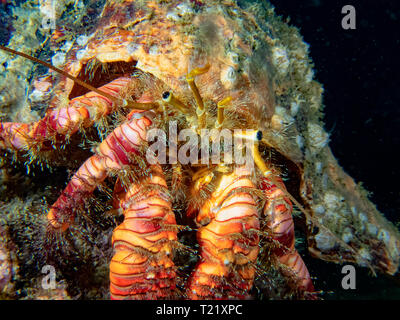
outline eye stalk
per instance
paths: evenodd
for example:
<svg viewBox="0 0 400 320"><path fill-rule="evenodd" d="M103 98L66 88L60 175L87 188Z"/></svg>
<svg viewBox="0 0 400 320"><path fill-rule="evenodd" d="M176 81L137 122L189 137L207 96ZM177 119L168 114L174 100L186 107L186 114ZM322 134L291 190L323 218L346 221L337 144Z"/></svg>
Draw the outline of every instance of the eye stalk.
<svg viewBox="0 0 400 320"><path fill-rule="evenodd" d="M241 132L234 135L236 137L241 138L245 140L250 140L255 142L256 143L257 143L262 140L262 132L259 130L252 130L246 129L248 130L241 130Z"/></svg>
<svg viewBox="0 0 400 320"><path fill-rule="evenodd" d="M162 93L162 99L165 103L170 105L176 108L183 113L187 113L187 110L184 104L179 100L169 91L166 91Z"/></svg>

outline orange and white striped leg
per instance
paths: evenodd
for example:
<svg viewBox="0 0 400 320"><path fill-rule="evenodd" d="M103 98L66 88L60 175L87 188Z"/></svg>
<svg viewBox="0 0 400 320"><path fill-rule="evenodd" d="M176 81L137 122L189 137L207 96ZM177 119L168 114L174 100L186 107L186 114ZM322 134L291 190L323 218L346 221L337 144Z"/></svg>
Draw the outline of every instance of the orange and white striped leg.
<svg viewBox="0 0 400 320"><path fill-rule="evenodd" d="M60 144L65 141L65 136L69 136L77 132L80 128L89 127L96 121L109 114L115 109L114 102L107 98L95 92L88 92L87 94L73 99L69 102L68 106L59 108L51 106L43 119L31 124L14 123L12 122L0 123L0 148L15 150L27 150L36 145L43 149L55 147L52 140L56 137ZM125 77L120 77L98 89L114 97L118 97L125 88L131 84L132 79ZM50 145L45 146L44 141L50 141Z"/></svg>
<svg viewBox="0 0 400 320"><path fill-rule="evenodd" d="M107 176L107 169L104 164L104 159L98 155L94 155L87 160L78 170L71 179L67 186L59 197L49 210L47 217L51 227L58 230L65 231L73 220L77 211L83 203L85 199L95 190L100 183L102 183Z"/></svg>
<svg viewBox="0 0 400 320"><path fill-rule="evenodd" d="M255 264L259 250L259 238L258 231L260 227L257 208L254 197L249 191L256 189L249 177L249 173L242 168L230 174L223 174L216 189L212 194L210 199L205 202L197 217L197 222L201 224L210 221L209 223L199 228L197 237L199 242L201 259L189 279L187 293L189 299L230 299L247 298L252 287L255 274Z"/></svg>
<svg viewBox="0 0 400 320"><path fill-rule="evenodd" d="M68 228L81 204L96 188L107 177L109 170L120 170L124 167L128 167L133 164L131 155L137 153L139 148L146 141L146 131L148 126L152 123L151 120L140 112L135 110L131 112L128 117L128 121L118 127L100 144L98 154L93 156L86 161L74 175L61 195L52 206L48 214L48 220L53 228L64 231Z"/></svg>
<svg viewBox="0 0 400 320"><path fill-rule="evenodd" d="M110 290L112 299L173 299L176 295L176 274L174 264L172 260L174 244L177 240L177 230L175 218L170 202L166 183L160 165L153 165L149 176L143 178L137 183L131 183L127 191L120 195L119 205L124 215L124 221L114 231L112 240L114 253L110 266Z"/></svg>
<svg viewBox="0 0 400 320"><path fill-rule="evenodd" d="M275 176L274 179L275 183L267 179L269 178L264 178L261 186L267 198L263 211L268 220L267 225L272 234L272 238L278 245L273 251L281 263L288 267L299 280L299 289L306 292L314 292L314 288L312 282L309 272L303 260L295 248L294 224L292 216L292 204L290 200L286 195L283 190L287 191L283 182L279 177Z"/></svg>
<svg viewBox="0 0 400 320"><path fill-rule="evenodd" d="M98 147L96 151L100 155L105 158L105 165L108 169L121 170L124 166L128 166L132 164L132 155L139 155L141 146L145 144L147 140L146 136L148 127L152 124L152 112L142 112L134 109L127 117L127 121L118 127L111 133L107 137Z"/></svg>

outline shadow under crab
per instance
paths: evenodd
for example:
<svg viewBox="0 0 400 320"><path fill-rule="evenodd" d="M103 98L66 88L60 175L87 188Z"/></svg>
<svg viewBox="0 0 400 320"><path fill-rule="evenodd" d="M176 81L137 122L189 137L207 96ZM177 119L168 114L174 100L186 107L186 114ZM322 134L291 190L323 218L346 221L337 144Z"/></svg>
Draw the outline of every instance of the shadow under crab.
<svg viewBox="0 0 400 320"><path fill-rule="evenodd" d="M204 101L217 102L227 96L236 98L233 115L238 114L261 130L270 147L262 150L265 157L278 168L282 167L293 185L290 191L305 208L304 214L308 248L312 255L328 261L338 262L349 261L384 273L393 274L397 271L399 262L399 233L375 208L358 185L338 166L327 145L328 137L321 122L321 86L312 79L312 67L307 54L307 47L302 41L296 29L288 27L275 17L270 5L251 6L244 10L233 3L229 5L216 5L211 8L211 3L197 8L189 1L176 4L159 4L151 2L146 5L127 1L108 3L99 22L99 28L84 48L72 48L65 69L75 76L81 77L97 86L116 78L120 74L97 73L95 66L108 66L109 70L120 65L123 69L136 68L155 77L187 104L192 103L184 78L189 69L208 63L212 66L210 72L198 78L198 84ZM72 98L84 93L71 81L63 79L54 90L57 95ZM279 275L270 275L276 281L268 286L279 286L285 293L285 285L280 284ZM128 22L121 12L127 9L131 16ZM154 84L152 90L160 95L163 91ZM92 81L84 77L91 71L94 75Z"/></svg>

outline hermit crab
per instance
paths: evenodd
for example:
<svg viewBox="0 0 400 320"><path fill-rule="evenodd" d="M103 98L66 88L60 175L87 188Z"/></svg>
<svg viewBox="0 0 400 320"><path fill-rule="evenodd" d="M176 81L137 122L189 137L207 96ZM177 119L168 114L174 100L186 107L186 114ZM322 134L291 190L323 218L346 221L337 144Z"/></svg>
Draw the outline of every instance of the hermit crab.
<svg viewBox="0 0 400 320"><path fill-rule="evenodd" d="M2 121L0 129L0 146L18 159L27 159L28 164L61 165L68 166L68 153L79 152L79 138L84 145L97 134L98 140L57 199L46 211L46 236L63 237L79 215L83 215L96 189L107 192L107 180L114 186L108 192L111 211L121 218L112 235L113 252L109 267L110 295L112 299L242 299L252 297L313 299L319 297L309 272L295 245L293 206L304 218L309 250L314 257L337 262L348 261L393 275L398 270L400 239L397 229L384 219L349 176L339 167L328 147L328 136L321 123L321 85L314 81L306 46L295 29L287 26L274 14L272 6L266 3L247 4L233 1L106 1L95 30L86 41L69 49L64 64L59 68L46 64L55 71L51 98L44 117L30 123ZM251 161L229 161L232 150L241 160L246 153ZM206 142L218 143L217 155ZM2 46L3 50L20 55L21 53ZM289 182L287 191L284 180Z"/></svg>

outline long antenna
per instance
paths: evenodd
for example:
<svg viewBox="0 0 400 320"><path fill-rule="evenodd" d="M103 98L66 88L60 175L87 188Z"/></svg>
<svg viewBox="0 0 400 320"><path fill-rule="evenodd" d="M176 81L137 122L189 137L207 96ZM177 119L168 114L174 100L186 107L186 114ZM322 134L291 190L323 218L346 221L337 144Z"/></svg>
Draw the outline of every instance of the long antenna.
<svg viewBox="0 0 400 320"><path fill-rule="evenodd" d="M50 69L59 73L72 80L78 84L82 86L91 91L93 91L109 99L115 103L117 103L121 102L120 100L115 97L103 91L96 88L60 69L46 62L22 52L17 51L4 46L0 45L0 49L1 49L9 53L18 55L37 63L38 63Z"/></svg>

